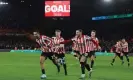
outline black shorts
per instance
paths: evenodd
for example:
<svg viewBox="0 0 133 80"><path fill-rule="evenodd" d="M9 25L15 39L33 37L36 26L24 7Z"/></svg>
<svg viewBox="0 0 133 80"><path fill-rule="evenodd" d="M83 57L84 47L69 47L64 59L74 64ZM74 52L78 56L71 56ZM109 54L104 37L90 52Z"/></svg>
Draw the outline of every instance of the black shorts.
<svg viewBox="0 0 133 80"><path fill-rule="evenodd" d="M53 58L53 53L51 52L42 52L41 56L43 56L47 58L45 59L49 58L51 61Z"/></svg>
<svg viewBox="0 0 133 80"><path fill-rule="evenodd" d="M57 58L59 62L59 63L63 64L67 63L65 61L65 54L63 53L61 54L55 54L55 58L56 56Z"/></svg>
<svg viewBox="0 0 133 80"><path fill-rule="evenodd" d="M73 52L77 54L80 54L80 52L75 50Z"/></svg>
<svg viewBox="0 0 133 80"><path fill-rule="evenodd" d="M115 54L119 57L121 56L121 54L116 52Z"/></svg>
<svg viewBox="0 0 133 80"><path fill-rule="evenodd" d="M95 51L91 51L88 53L88 57L95 56Z"/></svg>
<svg viewBox="0 0 133 80"><path fill-rule="evenodd" d="M128 52L124 52L122 53L126 56L128 56L129 53Z"/></svg>
<svg viewBox="0 0 133 80"><path fill-rule="evenodd" d="M55 57L60 58L64 58L65 56L65 54L64 53L60 54L55 53Z"/></svg>

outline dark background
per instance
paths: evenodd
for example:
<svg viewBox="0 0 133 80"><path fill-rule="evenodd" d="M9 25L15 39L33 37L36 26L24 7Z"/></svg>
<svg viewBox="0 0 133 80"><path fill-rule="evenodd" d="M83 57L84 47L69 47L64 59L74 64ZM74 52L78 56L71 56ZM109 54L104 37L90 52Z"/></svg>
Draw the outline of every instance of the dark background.
<svg viewBox="0 0 133 80"><path fill-rule="evenodd" d="M65 38L69 38L73 36L74 36L76 28L77 29L83 29L84 33L86 34L90 34L90 32L93 28L94 29L97 31L97 35L99 38L110 39L118 39L124 37L133 37L133 18L119 19L106 20L98 21L93 21L90 19L94 16L102 16L118 14L122 14L133 13L133 0L114 0L110 3L103 2L103 0L71 0L71 16L66 18L48 18L44 16L44 0L3 0L1 1L5 1L9 3L8 5L0 6L0 26L4 27L13 28L25 29L33 31L35 30L39 30L42 32L41 33L51 36L54 34L54 30L57 29L61 29Z"/></svg>

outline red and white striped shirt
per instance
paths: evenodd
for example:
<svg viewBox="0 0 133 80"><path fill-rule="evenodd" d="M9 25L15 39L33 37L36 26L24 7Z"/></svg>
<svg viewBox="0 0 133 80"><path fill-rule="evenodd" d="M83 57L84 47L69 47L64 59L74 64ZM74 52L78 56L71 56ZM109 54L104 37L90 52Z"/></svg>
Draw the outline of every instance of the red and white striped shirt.
<svg viewBox="0 0 133 80"><path fill-rule="evenodd" d="M128 43L126 42L124 43L122 43L122 51L125 52L129 52L128 45Z"/></svg>
<svg viewBox="0 0 133 80"><path fill-rule="evenodd" d="M78 48L78 52L79 50L80 54L83 54L90 51L88 45L88 41L90 41L90 39L95 45L96 43L96 47L100 46L97 44L98 43L93 40L92 41L91 38L90 37L86 35L82 35L81 37L77 37L73 38L70 40L65 40L64 42L60 42L64 44L72 41L73 42L75 42Z"/></svg>
<svg viewBox="0 0 133 80"><path fill-rule="evenodd" d="M89 51L87 43L88 40L89 42L90 38L90 37L86 35L82 35L82 37L73 38L72 41L75 42L78 48L78 51L81 53L79 54L83 54Z"/></svg>
<svg viewBox="0 0 133 80"><path fill-rule="evenodd" d="M79 51L78 46L75 39L76 39L76 35L73 39L72 37L73 44L72 45L72 49L75 51Z"/></svg>
<svg viewBox="0 0 133 80"><path fill-rule="evenodd" d="M62 37L52 37L54 45L53 50L54 53L60 54L65 53L65 51L64 44L59 44L64 41L64 38Z"/></svg>
<svg viewBox="0 0 133 80"><path fill-rule="evenodd" d="M89 41L89 45L88 43L89 47L88 45L90 51L94 51L97 50L96 44L93 43L95 42ZM99 43L99 42L98 38L94 37L91 37L92 41L93 39L98 45Z"/></svg>
<svg viewBox="0 0 133 80"><path fill-rule="evenodd" d="M53 42L52 44L52 39L44 35L41 35L39 39L36 39L36 41L40 46L42 51L45 52L52 52ZM46 49L47 48L49 49Z"/></svg>
<svg viewBox="0 0 133 80"><path fill-rule="evenodd" d="M75 41L74 43L73 41L72 48L74 51L79 51L78 46Z"/></svg>
<svg viewBox="0 0 133 80"><path fill-rule="evenodd" d="M117 42L116 46L115 44L116 50L117 53L121 53L122 52L122 48L121 44Z"/></svg>

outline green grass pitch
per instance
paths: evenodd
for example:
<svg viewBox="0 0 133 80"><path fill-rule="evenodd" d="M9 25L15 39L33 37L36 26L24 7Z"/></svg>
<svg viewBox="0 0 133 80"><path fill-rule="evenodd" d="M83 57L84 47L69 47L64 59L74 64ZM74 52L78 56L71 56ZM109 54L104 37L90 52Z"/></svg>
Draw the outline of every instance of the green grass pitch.
<svg viewBox="0 0 133 80"><path fill-rule="evenodd" d="M34 54L16 53L0 53L0 80L40 80L41 70L40 72L39 58L40 54ZM115 63L114 66L111 66L110 64L112 57L106 56L97 56L97 57L95 62L94 71L92 74L92 79L90 80L133 80L133 66L131 63L131 65L128 69L126 60L125 59L125 63L122 67L120 60L117 58ZM45 66L46 66L47 80L79 80L80 74L81 73L79 64L77 60L71 55L66 55L66 59L68 68L68 76L65 76L64 74L63 67L58 75L56 68L49 59L48 61L47 59ZM130 60L132 64L133 62L133 58L131 57L129 58L132 60ZM86 80L88 80L88 76L86 78ZM85 73L87 74L87 72Z"/></svg>

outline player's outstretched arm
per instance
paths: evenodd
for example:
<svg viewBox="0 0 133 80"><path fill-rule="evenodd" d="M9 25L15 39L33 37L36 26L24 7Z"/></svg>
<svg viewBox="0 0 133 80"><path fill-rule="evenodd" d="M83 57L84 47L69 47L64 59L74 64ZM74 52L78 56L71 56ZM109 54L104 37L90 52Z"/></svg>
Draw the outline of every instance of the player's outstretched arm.
<svg viewBox="0 0 133 80"><path fill-rule="evenodd" d="M71 40L65 40L62 42L60 42L60 44L64 44L71 43L73 41Z"/></svg>
<svg viewBox="0 0 133 80"><path fill-rule="evenodd" d="M34 35L25 31L22 31L28 38L34 41L36 41L36 39Z"/></svg>

